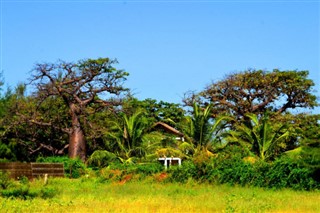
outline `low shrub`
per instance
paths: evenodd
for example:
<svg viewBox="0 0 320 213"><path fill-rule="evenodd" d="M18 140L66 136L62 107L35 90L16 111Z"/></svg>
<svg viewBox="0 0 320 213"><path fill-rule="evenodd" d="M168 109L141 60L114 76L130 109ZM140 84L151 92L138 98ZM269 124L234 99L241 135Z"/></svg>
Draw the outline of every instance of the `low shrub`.
<svg viewBox="0 0 320 213"><path fill-rule="evenodd" d="M5 189L9 187L11 184L12 186L13 181L10 178L8 173L6 172L0 171L0 189Z"/></svg>
<svg viewBox="0 0 320 213"><path fill-rule="evenodd" d="M44 198L42 199L47 199L52 198L58 194L59 194L58 190L53 187L47 186L43 187L42 187L39 193L39 197Z"/></svg>
<svg viewBox="0 0 320 213"><path fill-rule="evenodd" d="M9 188L1 191L1 193L2 197L13 198L17 198L24 199L24 200L29 198L33 198L37 195L33 192L31 192L29 186L25 185L22 185L17 187L11 188Z"/></svg>
<svg viewBox="0 0 320 213"><path fill-rule="evenodd" d="M136 173L146 176L151 175L162 172L164 170L164 166L157 162L153 163L145 163L137 164L136 170L135 168Z"/></svg>
<svg viewBox="0 0 320 213"><path fill-rule="evenodd" d="M183 162L181 167L173 167L168 170L169 180L175 182L180 182L184 183L191 179L200 182L205 182L221 184L264 187L276 189L287 188L292 188L298 190L313 190L320 189L320 182L315 177L318 170L310 167L306 167L298 162L285 158L280 158L272 162L265 162L260 160L250 161L237 157L231 158L217 157L203 163L188 161Z"/></svg>
<svg viewBox="0 0 320 213"><path fill-rule="evenodd" d="M266 179L266 186L273 188L281 188L288 187L296 189L302 189L307 190L316 189L320 189L320 183L312 177L315 171L313 168L303 166L297 161L293 160L289 158L284 157L278 159L271 163L270 168L265 175Z"/></svg>
<svg viewBox="0 0 320 213"><path fill-rule="evenodd" d="M28 199L32 199L38 197L43 199L47 199L52 198L56 195L58 194L57 190L51 187L44 187L40 189L31 189L29 186L25 185L21 185L10 188L8 188L6 189L1 191L1 195L2 197L11 198L18 198L26 200Z"/></svg>
<svg viewBox="0 0 320 213"><path fill-rule="evenodd" d="M169 177L169 181L185 183L186 182L190 179L197 179L198 175L198 171L199 171L196 166L192 161L183 161L181 166L173 166L168 169Z"/></svg>
<svg viewBox="0 0 320 213"><path fill-rule="evenodd" d="M40 157L36 160L37 162L50 163L63 163L64 165L65 174L67 177L74 178L78 178L85 174L86 172L86 165L79 159L72 159L66 156L62 157L58 156L60 157Z"/></svg>
<svg viewBox="0 0 320 213"><path fill-rule="evenodd" d="M149 175L163 171L164 167L164 166L157 162L153 163L143 163L131 164L127 164L115 163L108 166L109 169L117 170L121 170L128 174L130 173L134 173L144 175Z"/></svg>
<svg viewBox="0 0 320 213"><path fill-rule="evenodd" d="M110 163L115 162L120 162L120 161L117 156L113 153L109 152L105 150L97 150L92 153L93 154L89 157L88 161L88 165L93 168L95 169L104 168L102 167L107 167Z"/></svg>
<svg viewBox="0 0 320 213"><path fill-rule="evenodd" d="M17 181L11 180L10 179L11 184L1 191L0 195L3 197L10 198L17 198L25 200L30 199L32 199L36 197L42 198L44 199L51 198L58 194L58 192L55 188L48 186L41 185L39 186L35 186L31 187L31 185L28 179L29 178L23 177Z"/></svg>
<svg viewBox="0 0 320 213"><path fill-rule="evenodd" d="M306 166L298 161L283 157L279 158L272 162L268 162L262 161L257 158L252 159L241 155L216 155L213 157L207 158L199 157L192 159L183 161L181 166L173 166L165 170L164 166L157 162L151 163L129 164L113 163L97 171L93 171L97 176L99 182L114 181L124 183L128 181L145 179L159 181L185 183L191 181L234 185L264 187L276 189L287 188L292 188L298 190L315 190L320 189L320 182L318 176L319 170L315 167ZM81 161L72 160L68 158L63 158L58 161L55 157L55 160L46 159L46 162L63 162L67 171L71 177L78 177L86 171L84 166ZM9 184L4 177L1 184L3 189L9 185ZM20 192L23 194L22 188Z"/></svg>
<svg viewBox="0 0 320 213"><path fill-rule="evenodd" d="M161 172L164 170L164 166L159 163L155 162L156 163L149 163L131 164L127 164L115 163L111 164L107 167L100 169L98 173L98 177L101 182L110 181L122 181L125 179L129 180L128 177L130 177L130 180L140 180L153 175Z"/></svg>

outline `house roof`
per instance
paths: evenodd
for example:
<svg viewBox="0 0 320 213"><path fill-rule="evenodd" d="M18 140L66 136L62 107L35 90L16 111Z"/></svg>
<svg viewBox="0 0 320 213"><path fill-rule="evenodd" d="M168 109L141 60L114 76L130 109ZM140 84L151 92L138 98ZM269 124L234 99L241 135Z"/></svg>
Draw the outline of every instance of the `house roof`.
<svg viewBox="0 0 320 213"><path fill-rule="evenodd" d="M185 136L184 135L184 134L174 128L167 124L162 122L158 122L154 124L152 128L152 129L159 128L165 130L165 131L178 136L181 137Z"/></svg>

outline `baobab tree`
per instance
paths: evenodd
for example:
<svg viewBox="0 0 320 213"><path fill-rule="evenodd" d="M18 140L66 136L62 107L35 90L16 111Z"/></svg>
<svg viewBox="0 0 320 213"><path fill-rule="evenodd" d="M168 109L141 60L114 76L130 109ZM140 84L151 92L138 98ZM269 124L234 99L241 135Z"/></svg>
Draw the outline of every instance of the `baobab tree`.
<svg viewBox="0 0 320 213"><path fill-rule="evenodd" d="M32 72L31 84L35 86L34 96L41 104L47 99L51 97L61 98L69 111L69 126L62 130L68 134L69 141L68 152L70 158L74 158L79 157L83 162L86 158L86 144L85 133L83 124L86 113L95 113L87 110L89 106L109 107L110 110L115 104L119 103L117 97L129 89L123 88L123 83L128 75L128 73L117 69L113 66L117 61L106 58L93 59L81 60L76 63L69 63L62 61L55 63L46 63L36 64ZM51 122L44 122L37 120L30 120L33 124L51 126Z"/></svg>

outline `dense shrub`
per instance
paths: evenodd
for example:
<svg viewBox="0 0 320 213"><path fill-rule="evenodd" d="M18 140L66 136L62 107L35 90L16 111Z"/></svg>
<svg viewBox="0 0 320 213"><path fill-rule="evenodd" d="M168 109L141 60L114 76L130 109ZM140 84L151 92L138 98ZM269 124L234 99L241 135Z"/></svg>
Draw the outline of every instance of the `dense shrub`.
<svg viewBox="0 0 320 213"><path fill-rule="evenodd" d="M288 158L280 158L273 162L270 166L270 168L266 174L265 173L266 179L266 187L279 188L288 187L296 189L303 189L307 190L316 189L320 189L320 182L316 181L313 177L314 172L316 172L315 169L301 165L298 161L295 161Z"/></svg>
<svg viewBox="0 0 320 213"><path fill-rule="evenodd" d="M190 179L197 179L198 175L197 173L198 171L196 165L191 161L183 161L181 166L176 166L170 167L168 171L170 175L170 176L169 180L171 181L184 183L188 181Z"/></svg>
<svg viewBox="0 0 320 213"><path fill-rule="evenodd" d="M262 161L256 158L243 158L243 154L233 156L226 153L209 158L202 156L198 156L193 159L183 161L181 166L172 166L165 171L164 166L157 162L153 163L130 164L112 163L106 167L98 171L97 174L100 182L111 181L116 181L125 182L131 180L138 180L150 177L155 177L160 174L165 173L166 181L179 182L184 183L189 181L206 182L218 184L223 184L264 187L276 189L285 188L291 188L299 190L307 190L320 189L320 183L318 175L319 171L318 167L311 167L296 160L283 157L271 162ZM67 176L74 177L78 177L85 173L85 165L79 160L73 160L66 157L44 158L38 159L39 162L60 162L64 163ZM24 194L26 189L22 188L18 190L9 192L12 194ZM8 184L3 177L0 183L4 189Z"/></svg>
<svg viewBox="0 0 320 213"><path fill-rule="evenodd" d="M179 182L185 182L189 179L192 179L201 182L247 186L256 186L276 189L285 188L291 188L301 190L307 190L320 189L320 183L315 177L315 173L319 170L304 166L298 162L285 158L281 158L269 163L263 161L249 162L237 157L224 159L223 157L213 158L210 162L202 163L190 161L183 162L182 167L174 167L168 170L170 177L170 181Z"/></svg>
<svg viewBox="0 0 320 213"><path fill-rule="evenodd" d="M127 164L115 163L111 164L107 167L102 169L101 168L98 175L101 182L112 180L115 181L121 181L130 177L130 179L142 179L153 175L161 172L164 170L164 166L159 163L155 162L156 163L149 163L131 164Z"/></svg>
<svg viewBox="0 0 320 213"><path fill-rule="evenodd" d="M107 166L111 163L118 162L120 163L120 161L117 156L113 153L109 152L105 150L95 150L92 155L89 157L88 161L88 165L93 168L96 169L102 168Z"/></svg>
<svg viewBox="0 0 320 213"><path fill-rule="evenodd" d="M144 163L130 164L114 163L109 165L108 168L111 169L116 170L118 169L124 171L128 173L132 173L132 172L136 173L149 175L155 173L162 171L165 168L160 163L156 162L154 163Z"/></svg>
<svg viewBox="0 0 320 213"><path fill-rule="evenodd" d="M54 188L49 186L41 185L40 187L32 188L30 187L30 183L27 177L22 177L19 181L9 180L10 184L6 185L6 187L2 188L0 195L3 197L10 198L18 198L26 200L27 199L31 199L37 197L45 199L54 197L59 192ZM1 180L3 180L4 175L1 175Z"/></svg>
<svg viewBox="0 0 320 213"><path fill-rule="evenodd" d="M39 157L37 160L37 162L48 163L63 163L64 165L65 174L67 177L74 178L78 178L82 175L85 174L86 167L84 163L79 159L72 159L66 156L64 157Z"/></svg>
<svg viewBox="0 0 320 213"><path fill-rule="evenodd" d="M32 189L27 185L23 184L21 185L16 185L15 187L11 187L1 191L1 195L2 197L13 198L18 198L26 200L27 199L31 199L37 197L45 199L52 198L56 195L58 194L57 190L51 187L46 187L48 186L43 187L40 189Z"/></svg>
<svg viewBox="0 0 320 213"><path fill-rule="evenodd" d="M8 173L6 172L0 171L0 189L5 189L9 187L11 184L12 186L13 181L10 178Z"/></svg>
<svg viewBox="0 0 320 213"><path fill-rule="evenodd" d="M242 185L247 185L252 180L254 175L253 167L250 163L244 162L242 159L234 158L233 159L229 159L222 162L218 165L217 166L215 174L217 176L216 181L217 179L219 183L227 183L232 185L237 184L244 186Z"/></svg>
<svg viewBox="0 0 320 213"><path fill-rule="evenodd" d="M33 192L31 192L29 186L25 185L22 185L17 187L11 188L9 188L1 191L1 196L3 197L12 198L16 198L25 199L37 197L35 196L37 195Z"/></svg>

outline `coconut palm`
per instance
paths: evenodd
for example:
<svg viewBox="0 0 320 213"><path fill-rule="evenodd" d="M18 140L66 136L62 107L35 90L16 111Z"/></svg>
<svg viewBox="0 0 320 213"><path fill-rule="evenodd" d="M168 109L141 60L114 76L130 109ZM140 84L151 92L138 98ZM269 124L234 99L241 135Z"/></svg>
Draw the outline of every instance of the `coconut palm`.
<svg viewBox="0 0 320 213"><path fill-rule="evenodd" d="M143 139L147 132L149 126L147 120L144 115L144 111L138 111L130 116L125 115L127 114L122 114L120 118L119 122L114 122L114 131L108 134L116 141L116 143L118 150L118 155L122 161L131 161L136 158L144 157L146 153L146 149L143 145Z"/></svg>
<svg viewBox="0 0 320 213"><path fill-rule="evenodd" d="M278 127L272 126L268 116L266 113L259 119L257 115L253 114L248 114L245 116L248 120L237 126L235 131L230 131L227 138L229 142L234 142L238 143L252 152L263 160L267 160L273 157L275 152L276 148L282 145L285 140L289 135L289 132L286 125L284 124Z"/></svg>
<svg viewBox="0 0 320 213"><path fill-rule="evenodd" d="M207 150L210 146L214 145L217 140L218 133L222 130L225 125L231 118L227 116L221 116L215 119L212 118L211 113L213 106L214 105L210 104L203 109L196 103L193 103L193 109L192 116L186 118L187 124L183 129L184 132L188 141L192 142L193 146L198 150L203 149Z"/></svg>

